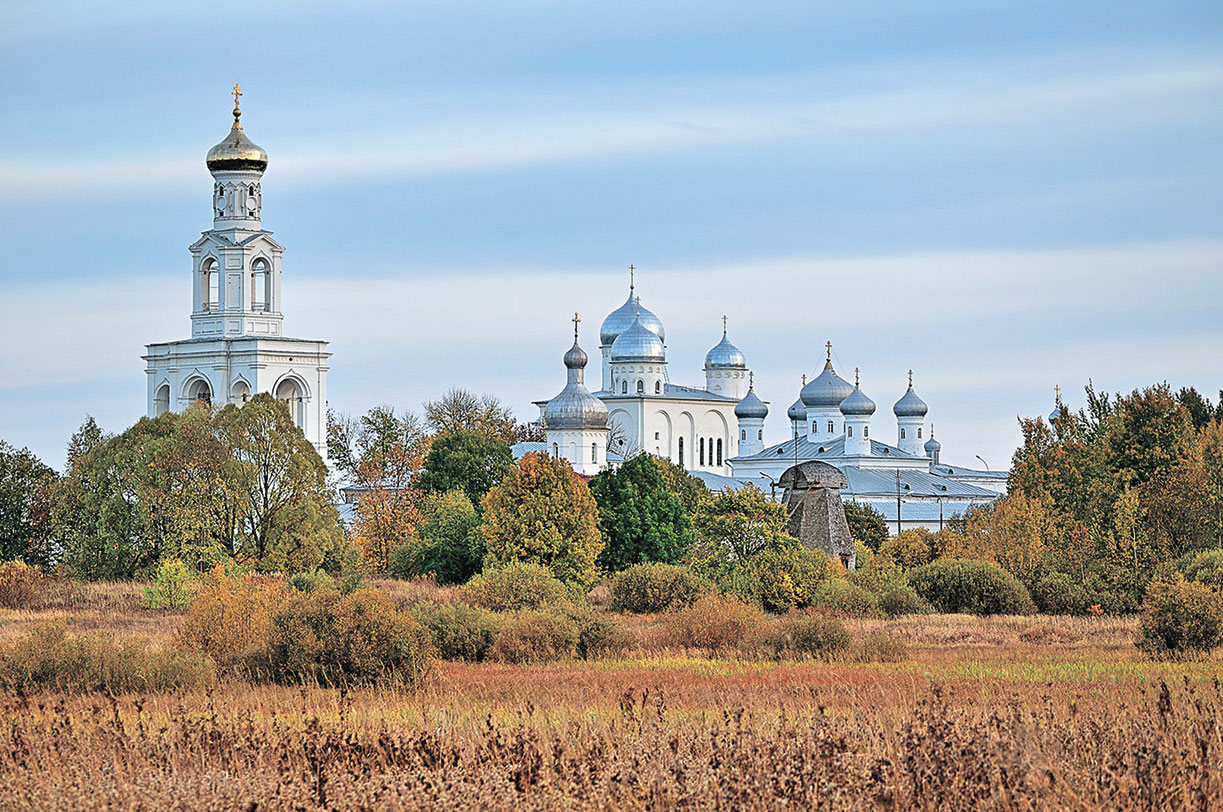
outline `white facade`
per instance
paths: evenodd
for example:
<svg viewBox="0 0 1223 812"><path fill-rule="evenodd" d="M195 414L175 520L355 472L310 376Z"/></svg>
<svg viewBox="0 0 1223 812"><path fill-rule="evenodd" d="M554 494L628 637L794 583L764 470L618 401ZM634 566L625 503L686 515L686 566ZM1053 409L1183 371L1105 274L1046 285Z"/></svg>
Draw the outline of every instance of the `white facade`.
<svg viewBox="0 0 1223 812"><path fill-rule="evenodd" d="M212 206L214 223L189 249L192 256L191 339L146 345L148 416L182 410L198 399L217 405L242 404L256 393L266 392L287 403L292 418L323 457L326 452L326 404L327 342L282 337L281 258L284 250L261 225L261 179L267 164L267 154L247 139L238 120L240 112L236 107L233 128L225 140L209 151L208 166L214 178Z"/></svg>

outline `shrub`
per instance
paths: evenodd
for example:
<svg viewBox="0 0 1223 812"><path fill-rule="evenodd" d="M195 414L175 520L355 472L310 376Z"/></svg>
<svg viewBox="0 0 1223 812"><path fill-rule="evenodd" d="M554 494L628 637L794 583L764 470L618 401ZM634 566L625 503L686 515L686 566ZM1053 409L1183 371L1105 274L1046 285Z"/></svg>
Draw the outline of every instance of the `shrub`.
<svg viewBox="0 0 1223 812"><path fill-rule="evenodd" d="M1013 614L1031 614L1035 608L1027 591L1014 576L997 566L986 562L958 559L940 559L911 571L908 577L917 594L942 613L967 612L978 615Z"/></svg>
<svg viewBox="0 0 1223 812"><path fill-rule="evenodd" d="M327 572L321 571L296 573L288 579L289 586L301 592L310 593L322 590L333 590L337 588L335 580Z"/></svg>
<svg viewBox="0 0 1223 812"><path fill-rule="evenodd" d="M610 606L614 610L638 613L653 613L690 605L699 597L712 591L713 587L709 581L693 573L685 567L659 563L641 563L633 566L617 574L609 582Z"/></svg>
<svg viewBox="0 0 1223 812"><path fill-rule="evenodd" d="M55 622L41 625L14 642L0 649L0 689L9 691L106 692L113 694L129 692L155 692L208 687L216 683L216 667L212 660L200 653L175 651L171 649L148 649L141 641L117 641L106 635L92 634L75 637L67 636L65 622Z"/></svg>
<svg viewBox="0 0 1223 812"><path fill-rule="evenodd" d="M878 595L879 601L879 609L889 617L898 617L904 615L911 615L930 614L935 610L928 602L921 598L913 587L906 583L899 583L888 586Z"/></svg>
<svg viewBox="0 0 1223 812"><path fill-rule="evenodd" d="M1188 580L1202 583L1217 589L1223 589L1223 549L1215 549L1198 554L1185 569L1185 575Z"/></svg>
<svg viewBox="0 0 1223 812"><path fill-rule="evenodd" d="M812 657L827 659L849 647L851 640L850 635L843 622L837 618L811 613L791 613L778 621L765 638L765 644L776 658Z"/></svg>
<svg viewBox="0 0 1223 812"><path fill-rule="evenodd" d="M1138 648L1154 659L1186 657L1206 654L1223 643L1223 596L1206 585L1182 580L1172 581L1152 581L1148 587L1140 618Z"/></svg>
<svg viewBox="0 0 1223 812"><path fill-rule="evenodd" d="M517 663L550 662L575 656L580 639L580 630L573 620L564 613L527 609L514 612L503 619L501 630L491 650L491 658L502 662Z"/></svg>
<svg viewBox="0 0 1223 812"><path fill-rule="evenodd" d="M840 567L825 553L808 549L796 543L789 547L765 549L753 556L750 566L760 582L759 602L766 611L784 612L796 607L812 605L820 587L836 575L840 575Z"/></svg>
<svg viewBox="0 0 1223 812"><path fill-rule="evenodd" d="M479 572L485 551L483 537L480 532L480 517L468 496L461 489L443 493L434 493L426 495L421 506L421 520L411 537L391 553L390 571L399 577L408 578L431 574L441 584L463 583Z"/></svg>
<svg viewBox="0 0 1223 812"><path fill-rule="evenodd" d="M152 585L144 590L141 603L145 609L182 609L188 606L197 589L197 582L190 568L179 558L167 558L160 562Z"/></svg>
<svg viewBox="0 0 1223 812"><path fill-rule="evenodd" d="M1036 606L1041 612L1054 615L1085 615L1093 602L1085 589L1072 581L1069 575L1062 573L1053 573L1038 581L1032 591L1031 596Z"/></svg>
<svg viewBox="0 0 1223 812"><path fill-rule="evenodd" d="M628 642L628 632L620 620L613 616L598 612L583 604L571 604L558 608L560 612L566 616L577 628L578 638L576 645L576 653L584 659L623 648Z"/></svg>
<svg viewBox="0 0 1223 812"><path fill-rule="evenodd" d="M571 602L572 596L568 588L545 567L536 564L514 563L499 569L484 572L462 587L460 593L468 602L493 611L508 611L522 609L536 609L547 606Z"/></svg>
<svg viewBox="0 0 1223 812"><path fill-rule="evenodd" d="M849 582L862 587L880 596L893 586L900 585L907 585L908 581L903 569L889 555L874 555L865 560L858 558L857 568L849 574Z"/></svg>
<svg viewBox="0 0 1223 812"><path fill-rule="evenodd" d="M882 632L872 632L855 645L850 654L853 660L866 663L881 662L889 663L907 660L909 656L908 646L904 641Z"/></svg>
<svg viewBox="0 0 1223 812"><path fill-rule="evenodd" d="M931 533L922 527L903 531L895 536L890 536L881 543L878 553L891 559L904 569L912 569L931 563L936 554Z"/></svg>
<svg viewBox="0 0 1223 812"><path fill-rule="evenodd" d="M855 616L880 616L881 612L878 599L873 593L846 580L838 579L827 581L819 585L811 599L811 606L829 609Z"/></svg>
<svg viewBox="0 0 1223 812"><path fill-rule="evenodd" d="M326 686L356 684L416 687L427 673L431 648L428 632L409 615L396 607L383 592L364 588L346 596L334 590L322 590L310 593L291 592L272 616L267 649L268 677L284 685L311 682Z"/></svg>
<svg viewBox="0 0 1223 812"><path fill-rule="evenodd" d="M175 645L181 648L202 653L212 658L223 672L247 671L266 667L266 646L271 630L271 617L285 599L286 585L282 579L268 575L246 574L235 578L226 575L223 567L217 567L207 577L190 606L175 638Z"/></svg>
<svg viewBox="0 0 1223 812"><path fill-rule="evenodd" d="M14 560L0 564L0 607L18 609L36 609L42 601L45 576L37 569L29 566L23 562Z"/></svg>
<svg viewBox="0 0 1223 812"><path fill-rule="evenodd" d="M703 649L710 652L731 649L744 645L762 626L765 618L759 609L733 598L707 594L686 608L675 611L668 616L667 623L672 641L679 646Z"/></svg>
<svg viewBox="0 0 1223 812"><path fill-rule="evenodd" d="M486 659L498 635L499 623L497 615L484 609L459 602L451 603L441 603L427 601L418 604L411 609L412 615L430 634L434 647L444 659L477 662Z"/></svg>

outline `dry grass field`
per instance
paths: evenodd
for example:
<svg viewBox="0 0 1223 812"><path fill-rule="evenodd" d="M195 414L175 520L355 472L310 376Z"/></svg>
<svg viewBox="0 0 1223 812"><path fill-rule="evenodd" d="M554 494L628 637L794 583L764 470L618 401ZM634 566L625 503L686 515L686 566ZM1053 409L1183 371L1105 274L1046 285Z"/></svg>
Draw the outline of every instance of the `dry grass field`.
<svg viewBox="0 0 1223 812"><path fill-rule="evenodd" d="M715 657L657 646L659 617L630 618L632 642L614 657L532 666L440 662L415 694L222 684L213 690L170 694L0 696L0 810L121 809L313 810L318 809L724 809L728 810L1223 809L1223 690L1220 658L1189 663L1149 663L1133 648L1134 622L1109 618L981 618L936 616L847 622L855 638L882 630L908 643L908 657L896 663L779 662L734 654ZM13 638L43 619L68 619L73 630L108 630L161 643L172 634L180 614L139 610L137 586L83 586L80 596L37 612L0 610L0 640Z"/></svg>

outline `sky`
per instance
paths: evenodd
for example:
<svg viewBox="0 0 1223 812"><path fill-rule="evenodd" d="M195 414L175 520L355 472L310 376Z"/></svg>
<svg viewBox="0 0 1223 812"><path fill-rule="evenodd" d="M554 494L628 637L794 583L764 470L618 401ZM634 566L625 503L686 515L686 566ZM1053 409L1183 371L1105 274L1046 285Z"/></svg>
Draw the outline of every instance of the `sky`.
<svg viewBox="0 0 1223 812"><path fill-rule="evenodd" d="M562 387L575 310L593 362L599 322L628 296L628 265L637 267L637 292L666 325L670 381L701 386L703 355L719 340L723 314L770 408L765 440L789 437L785 411L832 341L834 366L875 400L874 437L895 437L891 406L904 392L909 368L950 463L1005 468L1020 439L1017 417L1050 413L1057 384L1071 409L1083 406L1083 386L1121 392L1163 381L1215 396L1223 382L1223 5L1215 2L671 2L253 2L232 6L186 2L5 2L0 10L0 438L61 468L68 437L88 415L115 433L145 412L144 344L190 336L190 244L211 225L211 184L203 155L229 131L232 84L241 83L244 128L271 156L263 184L263 223L283 246L285 335L330 341L329 406L353 414L381 404L415 411L453 386L498 396L524 420Z"/></svg>

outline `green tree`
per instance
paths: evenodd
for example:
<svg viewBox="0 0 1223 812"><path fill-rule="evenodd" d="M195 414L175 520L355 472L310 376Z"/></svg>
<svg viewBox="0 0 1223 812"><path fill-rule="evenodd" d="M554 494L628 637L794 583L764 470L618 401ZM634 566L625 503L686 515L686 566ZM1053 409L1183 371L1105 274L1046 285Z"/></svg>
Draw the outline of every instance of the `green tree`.
<svg viewBox="0 0 1223 812"><path fill-rule="evenodd" d="M27 449L18 450L4 441L0 441L0 561L22 560L30 564L47 564L53 556L50 514L50 499L56 476L55 472Z"/></svg>
<svg viewBox="0 0 1223 812"><path fill-rule="evenodd" d="M709 560L746 560L785 535L787 517L784 507L768 500L760 490L749 485L740 489L726 489L714 495L699 508L694 520L698 550L694 552L694 557Z"/></svg>
<svg viewBox="0 0 1223 812"><path fill-rule="evenodd" d="M487 546L486 565L497 567L516 562L532 563L547 567L562 581L590 587L598 578L596 561L604 546L598 527L598 507L585 482L576 475L567 463L544 454L528 453L511 469L501 483L490 490L484 499L482 532Z"/></svg>
<svg viewBox="0 0 1223 812"><path fill-rule="evenodd" d="M625 462L618 468L603 471L590 482L590 490L598 505L601 530L605 544L599 563L606 571L617 572L635 564L648 562L677 563L687 552L691 542L691 522L684 510L681 500L672 493L654 457L640 453Z"/></svg>
<svg viewBox="0 0 1223 812"><path fill-rule="evenodd" d="M484 555L483 538L480 531L481 519L467 495L461 489L442 493L431 493L424 496L420 508L420 520L413 535L392 556L392 572L402 577L433 575L441 584L464 583L480 571Z"/></svg>
<svg viewBox="0 0 1223 812"><path fill-rule="evenodd" d="M879 511L869 504L855 502L851 500L843 503L845 515L852 538L857 542L861 543L874 552L878 552L889 534L884 517Z"/></svg>
<svg viewBox="0 0 1223 812"><path fill-rule="evenodd" d="M422 490L440 493L458 489L465 493L472 504L479 505L488 491L500 482L514 464L510 447L499 439L481 434L463 431L439 437L433 441L425 461L419 485Z"/></svg>
<svg viewBox="0 0 1223 812"><path fill-rule="evenodd" d="M689 473L675 463L665 458L655 456L653 459L670 492L680 500L684 511L691 519L696 513L699 508L711 495L709 490L701 479Z"/></svg>

